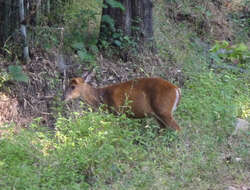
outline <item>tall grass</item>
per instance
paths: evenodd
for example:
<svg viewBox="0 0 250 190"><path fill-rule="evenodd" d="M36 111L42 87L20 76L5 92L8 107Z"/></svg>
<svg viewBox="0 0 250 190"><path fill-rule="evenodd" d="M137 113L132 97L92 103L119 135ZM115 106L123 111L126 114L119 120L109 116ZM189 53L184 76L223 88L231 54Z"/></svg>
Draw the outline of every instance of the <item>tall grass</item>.
<svg viewBox="0 0 250 190"><path fill-rule="evenodd" d="M185 80L182 90L182 97L181 102L175 114L182 130L179 134L165 129L161 134L156 133L157 124L150 119L141 121L129 119L124 115L118 116L101 112L85 111L81 113L75 113L69 118L58 116L55 129L51 130L41 125L38 121L33 123L29 129L24 129L17 134L10 131L0 138L0 189L45 189L90 189L95 190L104 189L115 189L119 190L135 189L144 190L155 189L159 190L194 189L209 189L220 190L232 186L249 185L250 157L250 145L249 130L239 135L232 135L235 128L235 119L239 117L249 120L249 104L250 90L248 73L237 73L227 70L213 70L208 67L210 59L207 46L198 39L186 26L174 24L166 20L164 13L164 7L162 3L155 7L157 19L155 23L157 44L161 57L171 61L181 68Z"/></svg>
<svg viewBox="0 0 250 190"><path fill-rule="evenodd" d="M249 178L249 133L245 132L240 136L232 136L235 118L241 116L242 112L241 103L248 100L249 91L245 92L247 84L243 83L232 76L230 77L224 74L216 74L211 71L202 73L196 73L186 82L181 103L176 114L182 129L179 134L166 130L160 135L154 131L156 124L150 120L146 124L135 120L128 119L123 115L119 117L101 112L89 112L77 113L69 118L59 117L54 131L48 130L35 122L30 129L25 129L16 134L9 133L0 139L0 189L136 189L212 189L220 189L232 184L246 183Z"/></svg>

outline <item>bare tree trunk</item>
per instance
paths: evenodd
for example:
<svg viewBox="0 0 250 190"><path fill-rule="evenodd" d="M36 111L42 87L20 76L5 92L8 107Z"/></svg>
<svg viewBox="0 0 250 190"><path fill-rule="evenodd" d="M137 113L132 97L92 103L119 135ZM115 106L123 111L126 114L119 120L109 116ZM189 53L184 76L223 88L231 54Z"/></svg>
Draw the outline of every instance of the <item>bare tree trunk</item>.
<svg viewBox="0 0 250 190"><path fill-rule="evenodd" d="M11 8L11 0L8 0L4 2L4 12L3 17L4 15L3 28L3 39L4 41L8 38L11 27L10 20L10 15L9 15L11 11L10 12Z"/></svg>
<svg viewBox="0 0 250 190"><path fill-rule="evenodd" d="M46 14L49 15L50 13L51 3L50 5L50 0L47 0L46 10Z"/></svg>
<svg viewBox="0 0 250 190"><path fill-rule="evenodd" d="M28 63L30 59L29 56L29 51L27 37L26 26L23 24L21 24L21 28L20 28L22 36L23 36L24 43L23 48L23 54L24 62L27 63ZM20 19L20 23L22 23L22 21L23 21L25 17L24 16L24 2L23 0L19 0L19 11Z"/></svg>
<svg viewBox="0 0 250 190"><path fill-rule="evenodd" d="M100 35L100 39L112 39L114 33L120 30L123 31L123 34L133 38L137 42L138 46L138 50L142 52L147 51L154 51L153 24L153 20L152 16L153 10L153 5L152 0L115 0L122 4L125 10L118 8L112 7L104 0L105 9L103 7ZM108 15L114 22L115 32L103 18Z"/></svg>
<svg viewBox="0 0 250 190"><path fill-rule="evenodd" d="M41 10L41 0L38 0L36 6L36 17L35 21L36 19L36 24L39 24L40 20Z"/></svg>
<svg viewBox="0 0 250 190"><path fill-rule="evenodd" d="M139 0L135 1L132 1L132 6L131 4L132 12L132 16L134 20L133 26L134 26L140 29L138 31L134 30L132 35L139 39L139 43L140 42L144 43L141 45L145 45L150 48L151 48L154 46L153 33L153 17L152 19L153 11L153 5L152 0Z"/></svg>

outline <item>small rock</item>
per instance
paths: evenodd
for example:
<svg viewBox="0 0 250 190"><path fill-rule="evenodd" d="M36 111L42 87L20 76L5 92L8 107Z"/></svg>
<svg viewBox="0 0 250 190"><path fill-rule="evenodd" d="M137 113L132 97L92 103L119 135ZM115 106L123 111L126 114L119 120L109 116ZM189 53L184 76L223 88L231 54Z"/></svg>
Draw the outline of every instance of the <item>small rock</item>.
<svg viewBox="0 0 250 190"><path fill-rule="evenodd" d="M243 159L238 157L237 157L234 159L238 162L239 162Z"/></svg>
<svg viewBox="0 0 250 190"><path fill-rule="evenodd" d="M114 80L114 78L115 77L111 76L107 79L110 81L110 80Z"/></svg>
<svg viewBox="0 0 250 190"><path fill-rule="evenodd" d="M242 189L243 190L250 190L250 187L243 186Z"/></svg>
<svg viewBox="0 0 250 190"><path fill-rule="evenodd" d="M233 133L233 135L237 135L241 133L241 132L245 132L249 130L249 122L245 120L238 118L236 120L236 124L235 129Z"/></svg>
<svg viewBox="0 0 250 190"><path fill-rule="evenodd" d="M233 186L229 186L229 187L225 189L227 190L250 190L250 187L242 186L235 187Z"/></svg>
<svg viewBox="0 0 250 190"><path fill-rule="evenodd" d="M230 186L226 189L229 190L236 190L238 189L232 186Z"/></svg>

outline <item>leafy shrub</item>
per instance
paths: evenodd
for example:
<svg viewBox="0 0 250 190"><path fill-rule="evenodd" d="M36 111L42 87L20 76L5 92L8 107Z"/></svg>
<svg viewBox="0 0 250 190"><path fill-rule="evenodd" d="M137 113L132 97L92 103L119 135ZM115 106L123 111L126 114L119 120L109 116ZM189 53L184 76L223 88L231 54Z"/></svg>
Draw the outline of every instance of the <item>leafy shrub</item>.
<svg viewBox="0 0 250 190"><path fill-rule="evenodd" d="M229 73L220 74L216 74L211 71L207 73L198 74L194 74L192 78L187 83L186 89L184 89L183 98L180 105L180 109L184 111L180 114L182 119L191 121L197 128L202 127L206 127L199 130L205 130L214 133L219 136L222 135L230 134L232 130L233 122L239 114L241 108L239 99L238 92L245 89L245 84L241 84L241 82L233 75Z"/></svg>
<svg viewBox="0 0 250 190"><path fill-rule="evenodd" d="M250 60L250 52L247 46L243 43L236 44L231 46L230 45L227 41L216 41L215 45L210 49L210 51L212 54L212 58L213 58L218 62L226 62L237 63L238 61L238 65L242 67L243 66Z"/></svg>
<svg viewBox="0 0 250 190"><path fill-rule="evenodd" d="M79 57L82 62L93 63L95 62L95 60L94 56L87 51L83 43L77 42L75 44L74 42L71 46L76 52L77 50L77 53Z"/></svg>
<svg viewBox="0 0 250 190"><path fill-rule="evenodd" d="M28 82L28 78L29 79L27 75L23 72L21 66L15 65L11 65L8 67L9 71L9 75L10 75L12 80L20 81L24 82Z"/></svg>
<svg viewBox="0 0 250 190"><path fill-rule="evenodd" d="M144 150L133 143L136 133L133 129L139 125L137 121L128 119L124 116L118 117L101 113L96 113L86 112L83 114L74 114L71 118L67 119L62 117L58 118L54 135L47 131L41 131L41 129L35 122L32 126L32 129L22 131L17 135L6 137L0 140L1 149L0 150L0 175L2 180L0 180L0 187L5 189L88 189L90 184L99 183L109 183L123 175L130 166L144 157Z"/></svg>
<svg viewBox="0 0 250 190"><path fill-rule="evenodd" d="M0 88L3 86L6 81L10 80L10 75L6 72L2 72L1 70L0 75Z"/></svg>
<svg viewBox="0 0 250 190"><path fill-rule="evenodd" d="M113 8L119 8L123 11L126 9L124 7L119 1L115 0L106 0L105 3L106 3ZM106 8L107 8L107 5L104 4L103 7Z"/></svg>
<svg viewBox="0 0 250 190"><path fill-rule="evenodd" d="M115 116L96 113L86 113L82 119L77 119L73 118L66 120L63 118L58 119L57 126L56 138L60 144L60 150L62 154L65 154L65 150L70 156L70 150L74 155L75 159L79 160L81 163L81 168L78 169L84 173L92 173L93 176L101 175L104 180L107 180L107 176L112 177L114 174L111 168L114 167L119 171L119 166L112 165L119 159L121 164L123 164L132 160L136 160L135 154L134 154L136 150L133 144L133 138L134 132L128 129L134 128L133 124L134 126L139 125L134 121L132 121L123 117L113 117ZM96 167L98 170L94 171ZM80 152L76 152L77 149Z"/></svg>
<svg viewBox="0 0 250 190"><path fill-rule="evenodd" d="M136 40L133 38L123 33L125 32L120 29L116 28L116 24L114 19L108 15L102 15L101 28L101 33L99 41L99 47L104 50L106 54L110 55L114 54L126 59L127 55L132 54L130 53L135 53L137 45ZM105 1L104 8L109 6L112 8L117 8L121 9L121 12L125 10L124 6L119 2L115 0L107 0L109 1ZM137 32L135 31L139 30L135 27L133 27L133 32Z"/></svg>
<svg viewBox="0 0 250 190"><path fill-rule="evenodd" d="M136 40L131 37L127 35L125 35L123 31L119 29L115 29L114 25L115 25L114 21L110 16L106 15L102 16L102 21L107 24L105 24L101 26L103 30L102 29L102 34L99 41L99 47L104 50L106 54L113 54L118 55L122 57L127 57L125 56L130 55L136 52L137 46Z"/></svg>

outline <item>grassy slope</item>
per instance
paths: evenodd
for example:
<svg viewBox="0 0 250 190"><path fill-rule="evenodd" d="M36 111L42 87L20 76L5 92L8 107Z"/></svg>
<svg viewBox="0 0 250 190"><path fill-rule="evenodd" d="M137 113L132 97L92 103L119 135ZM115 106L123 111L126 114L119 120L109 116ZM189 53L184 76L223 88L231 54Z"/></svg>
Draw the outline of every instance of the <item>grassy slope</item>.
<svg viewBox="0 0 250 190"><path fill-rule="evenodd" d="M59 116L55 132L49 132L36 121L29 130L25 130L16 135L9 134L0 140L0 189L115 189L119 190L132 189L144 190L151 189L218 189L222 189L231 185L237 186L244 185L250 186L250 162L249 147L250 143L249 132L236 136L231 135L234 128L235 117L247 117L247 107L249 99L249 82L246 75L237 75L224 71L217 74L207 68L206 59L201 43L192 43L189 39L196 36L185 26L172 23L164 17L164 4L155 6L157 19L155 20L157 41L160 55L168 60L172 56L176 59L176 63L188 79L182 89L183 95L182 101L175 114L182 128L182 132L178 134L167 130L160 136L155 133L154 128L158 126L149 119L146 124L135 120L127 119L124 115L120 118L100 113L87 112L82 115L76 115L68 119Z"/></svg>

